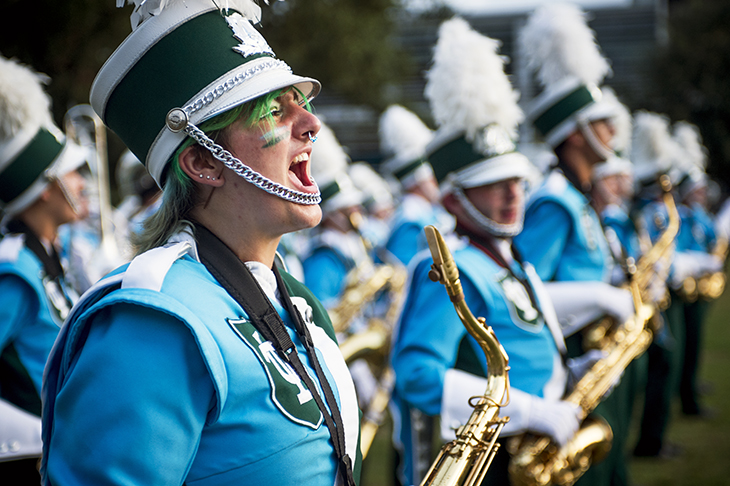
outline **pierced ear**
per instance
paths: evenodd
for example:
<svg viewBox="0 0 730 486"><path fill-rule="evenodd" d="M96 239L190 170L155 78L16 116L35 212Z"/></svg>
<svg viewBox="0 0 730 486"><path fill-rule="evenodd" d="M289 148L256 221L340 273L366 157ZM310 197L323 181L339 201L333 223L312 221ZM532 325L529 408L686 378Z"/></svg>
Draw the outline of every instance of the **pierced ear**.
<svg viewBox="0 0 730 486"><path fill-rule="evenodd" d="M222 180L221 175L223 171L223 167L222 163L215 159L199 147L195 145L191 145L183 150L178 158L178 162L182 170L194 181L203 184L217 187L222 184Z"/></svg>

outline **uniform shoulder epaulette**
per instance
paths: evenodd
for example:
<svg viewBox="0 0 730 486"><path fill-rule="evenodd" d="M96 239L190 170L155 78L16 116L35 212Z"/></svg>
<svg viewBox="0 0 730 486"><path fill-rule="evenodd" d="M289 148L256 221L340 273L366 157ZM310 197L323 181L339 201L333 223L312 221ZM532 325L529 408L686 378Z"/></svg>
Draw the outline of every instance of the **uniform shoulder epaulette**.
<svg viewBox="0 0 730 486"><path fill-rule="evenodd" d="M11 234L13 235L7 235L0 239L0 262L16 262L24 245L25 240L23 235Z"/></svg>
<svg viewBox="0 0 730 486"><path fill-rule="evenodd" d="M550 194L562 194L568 186L567 180L562 176L556 173L552 173L548 178L543 186L545 191Z"/></svg>

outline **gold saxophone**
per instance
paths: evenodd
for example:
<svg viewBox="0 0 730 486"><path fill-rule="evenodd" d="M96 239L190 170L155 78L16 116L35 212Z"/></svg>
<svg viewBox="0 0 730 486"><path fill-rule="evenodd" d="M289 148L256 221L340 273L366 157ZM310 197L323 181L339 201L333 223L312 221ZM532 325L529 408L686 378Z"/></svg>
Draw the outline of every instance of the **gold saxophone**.
<svg viewBox="0 0 730 486"><path fill-rule="evenodd" d="M477 340L486 356L488 368L487 387L483 396L472 397L470 404L475 408L468 421L456 430L456 439L444 445L425 477L421 485L453 486L458 485L480 485L499 447L496 441L508 418L498 418L500 407L504 405L503 400L508 400L508 357L493 331L482 318L475 318L465 302L457 266L442 236L434 226L426 226L425 231L434 262L428 276L434 281L439 281L444 285L460 319L471 335Z"/></svg>
<svg viewBox="0 0 730 486"><path fill-rule="evenodd" d="M402 266L385 264L378 266L373 274L360 285L352 289L351 294L346 292L342 300L350 308L359 309L381 291L388 290L388 307L383 317L370 317L364 329L347 336L340 344L340 351L348 365L359 359L365 359L376 381L376 389L368 403L362 406L363 412L360 435L360 445L363 458L367 456L377 431L385 416L394 384L394 373L389 363L389 356L392 330L399 315L405 295L404 290L407 278L407 270ZM363 300L356 306L356 295Z"/></svg>
<svg viewBox="0 0 730 486"><path fill-rule="evenodd" d="M713 300L718 298L724 291L726 280L726 276L723 269L721 271L709 273L698 278L692 277L688 277L683 280L681 287L677 289L677 293L683 301L690 303L696 302L698 299L707 300ZM728 240L725 238L719 238L714 247L711 254L719 258L724 262L728 255Z"/></svg>
<svg viewBox="0 0 730 486"><path fill-rule="evenodd" d="M655 297L650 294L650 286L655 279L666 281L671 263L674 242L680 227L679 215L671 192L671 183L668 176L664 176L659 180L663 191L663 201L667 210L669 221L667 227L654 245L647 246L638 262L634 262L632 257L627 260L627 269L632 281L636 283L640 293L642 302L652 302ZM613 318L608 316L601 319L596 324L586 327L583 333L583 349L604 349L612 340L610 333L618 326ZM659 311L667 308L670 302L669 294L666 292L660 300L653 302ZM623 287L630 290L630 286L627 284Z"/></svg>
<svg viewBox="0 0 730 486"><path fill-rule="evenodd" d="M657 263L664 261L667 265L672 253L674 240L679 229L679 218L673 198L670 193L671 186L668 177L661 180L669 216L669 224L655 245L633 267L629 285L634 301L636 313L621 325L608 327L596 341L598 348L606 352L606 357L596 362L574 387L564 400L579 406L584 420L576 434L565 446L560 447L548 437L527 433L510 439L507 445L511 458L509 469L511 484L518 486L572 485L587 471L591 464L599 461L610 451L613 434L607 422L591 413L630 363L647 349L662 324L656 313L657 303L645 303L651 282L657 277L656 270Z"/></svg>

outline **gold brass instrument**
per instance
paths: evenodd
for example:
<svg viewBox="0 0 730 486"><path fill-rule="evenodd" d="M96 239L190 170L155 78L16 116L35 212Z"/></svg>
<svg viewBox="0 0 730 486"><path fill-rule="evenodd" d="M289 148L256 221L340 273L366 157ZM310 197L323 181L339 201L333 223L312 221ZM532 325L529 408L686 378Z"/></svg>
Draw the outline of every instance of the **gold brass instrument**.
<svg viewBox="0 0 730 486"><path fill-rule="evenodd" d="M355 317L365 303L370 301L383 290L388 292L388 307L383 317L370 317L364 329L353 333L341 341L340 350L348 365L359 359L364 359L368 364L376 383L375 391L367 404L363 406L360 445L363 458L367 456L378 428L382 423L387 409L394 384L394 374L389 364L389 355L392 332L404 300L405 295L404 291L407 275L406 267L384 264L376 267L372 275L359 286L353 286L343 297L335 314L339 327ZM348 313L344 314L342 309L346 309ZM363 299L358 303L357 298Z"/></svg>
<svg viewBox="0 0 730 486"><path fill-rule="evenodd" d="M610 451L613 434L608 424L601 418L590 415L632 361L645 352L662 324L656 316L656 303L645 303L649 287L656 274L656 264L672 255L674 239L679 229L679 217L670 191L669 178L663 179L664 199L669 215L669 225L655 245L637 263L630 278L629 287L633 297L636 313L620 326L613 326L596 341L599 349L605 351L606 357L596 362L567 395L564 400L579 406L584 420L575 436L561 448L548 437L526 433L511 439L507 445L511 458L509 469L511 484L518 486L572 485L587 471L591 464L600 460Z"/></svg>
<svg viewBox="0 0 730 486"><path fill-rule="evenodd" d="M498 418L500 407L504 405L503 400L508 401L508 357L493 331L482 318L475 318L465 302L456 264L442 236L434 226L426 226L425 231L434 262L428 276L434 281L439 281L444 285L460 319L470 334L477 340L486 356L488 368L487 387L483 396L472 397L470 404L475 408L468 421L456 430L456 439L444 445L425 477L421 485L462 485L473 486L481 483L499 447L496 441L508 418Z"/></svg>
<svg viewBox="0 0 730 486"><path fill-rule="evenodd" d="M660 183L663 190L663 201L667 209L668 219L667 227L655 243L643 252L639 261L635 263L631 257L627 263L627 269L632 281L636 283L641 296L642 302L652 302L653 297L650 293L651 284L656 279L666 282L673 252L674 242L679 230L680 224L679 216L675 202L671 192L671 182L668 176L662 176ZM609 333L618 325L612 317L604 317L596 324L585 329L583 336L583 349L604 349L612 339ZM669 306L669 297L667 292L662 300L653 302L660 311ZM629 288L628 284L625 288Z"/></svg>
<svg viewBox="0 0 730 486"><path fill-rule="evenodd" d="M699 299L706 300L714 300L721 296L724 291L726 280L726 276L723 269L720 271L710 273L697 278L691 276L684 279L681 286L677 291L678 295L686 302L691 303L695 302ZM719 237L711 254L717 257L724 262L728 255L728 239Z"/></svg>
<svg viewBox="0 0 730 486"><path fill-rule="evenodd" d="M111 204L106 127L90 105L82 104L74 106L67 111L64 120L64 126L67 137L88 150L91 155L89 162L91 184L87 186L92 194L90 202L96 203L98 224L91 224L99 237L99 243L91 255L83 254L77 255L82 261L74 262L69 277L78 291L82 292L109 271L123 262L114 234L112 205ZM73 238L69 251L73 254Z"/></svg>
<svg viewBox="0 0 730 486"><path fill-rule="evenodd" d="M361 403L363 414L360 435L360 446L363 459L367 456L377 431L385 416L394 384L394 374L389 364L389 357L392 332L404 300L407 269L399 262L375 264L368 259L350 271L346 277L346 284L338 304L328 311L336 333L344 336L340 341L340 350L347 364L351 365L361 359L366 362L375 384L375 390L365 403ZM357 232L365 248L369 251L375 250L361 232L362 216L359 212L354 212L347 216L352 229ZM375 311L375 316L363 315L366 308L377 301L381 296L385 296L387 307L384 311ZM366 323L361 329L354 328L353 324L360 316L365 317ZM382 261L390 261L386 257Z"/></svg>

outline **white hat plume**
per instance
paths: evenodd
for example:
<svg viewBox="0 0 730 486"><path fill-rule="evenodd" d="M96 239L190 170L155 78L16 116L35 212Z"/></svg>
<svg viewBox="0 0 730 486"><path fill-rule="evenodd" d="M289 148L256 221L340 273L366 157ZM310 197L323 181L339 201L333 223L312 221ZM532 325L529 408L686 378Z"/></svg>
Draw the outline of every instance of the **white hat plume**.
<svg viewBox="0 0 730 486"><path fill-rule="evenodd" d="M675 148L675 144L669 131L669 120L666 116L646 111L639 111L634 116L634 128L632 133L631 152L631 160L635 163L637 179L642 180L668 171L671 169Z"/></svg>
<svg viewBox="0 0 730 486"><path fill-rule="evenodd" d="M685 121L681 121L674 124L673 131L673 138L677 143L681 151L683 162L690 167L695 167L705 171L707 163L707 151L703 144L701 135L697 126Z"/></svg>
<svg viewBox="0 0 730 486"><path fill-rule="evenodd" d="M467 140L472 141L479 130L493 124L500 125L513 139L517 134L517 126L523 119L523 113L517 102L519 94L514 91L504 71L504 66L506 58L497 54L500 42L478 33L462 18L455 17L444 22L440 27L438 41L434 49L433 64L426 74L427 81L424 93L430 104L433 117L440 128L455 132L465 131Z"/></svg>
<svg viewBox="0 0 730 486"><path fill-rule="evenodd" d="M14 137L24 130L35 131L42 126L52 130L55 128L50 110L51 100L43 87L48 78L13 60L0 56L0 141L4 141Z"/></svg>
<svg viewBox="0 0 730 486"><path fill-rule="evenodd" d="M124 7L125 3L128 5L134 5L134 9L130 17L132 29L134 30L146 20L157 15L165 8L175 3L182 3L190 0L116 0L116 4L117 8ZM214 2L210 2L219 5L220 10L226 10L229 8L235 8L246 18L255 23L259 23L261 18L261 9L254 0L218 0ZM265 0L267 4L269 0Z"/></svg>
<svg viewBox="0 0 730 486"><path fill-rule="evenodd" d="M588 27L585 13L575 5L563 3L549 3L537 8L529 18L519 35L519 48L526 59L528 67L536 71L539 80L543 87L549 87L570 78L576 78L588 85L599 85L611 71L609 63L600 52L592 30Z"/></svg>
<svg viewBox="0 0 730 486"><path fill-rule="evenodd" d="M388 107L382 114L379 121L379 137L381 150L386 157L411 158L416 158L423 155L426 147L433 137L433 132L416 114L402 106L396 104Z"/></svg>

